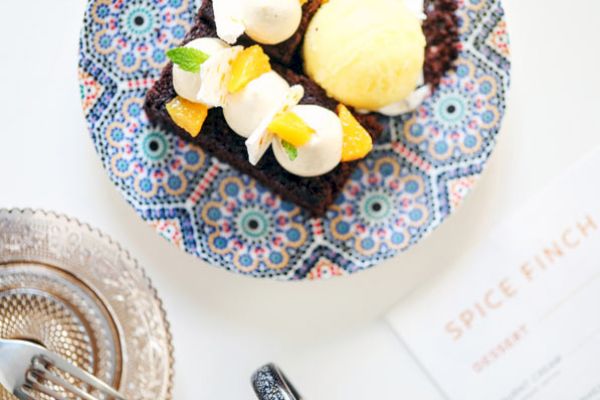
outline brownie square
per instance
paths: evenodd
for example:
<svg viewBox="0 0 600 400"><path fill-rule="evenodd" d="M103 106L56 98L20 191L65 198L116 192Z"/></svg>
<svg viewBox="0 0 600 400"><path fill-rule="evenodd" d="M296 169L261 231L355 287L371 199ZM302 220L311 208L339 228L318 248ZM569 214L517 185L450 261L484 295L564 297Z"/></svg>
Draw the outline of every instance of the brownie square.
<svg viewBox="0 0 600 400"><path fill-rule="evenodd" d="M159 79L147 93L144 107L149 118L153 122L177 134L185 140L194 143L224 162L249 175L284 198L302 207L315 216L322 216L340 193L358 162L342 163L330 173L314 178L303 178L289 173L280 166L271 150L266 153L256 167L249 163L244 138L239 136L228 127L220 108L211 109L200 133L195 139L174 123L166 110L166 104L176 96L172 81L172 64L169 64L163 71ZM282 65L274 64L273 68L291 85L300 84L304 87L305 95L300 103L319 105L334 111L338 103L327 96L323 89L307 77L299 74ZM196 23L186 37L185 42L201 37L217 37L215 27L205 22L202 18L198 18ZM383 129L374 115L357 115L358 119L376 141Z"/></svg>
<svg viewBox="0 0 600 400"><path fill-rule="evenodd" d="M312 18L322 4L322 0L308 0L303 6L303 14L300 26L293 36L281 43L276 45L261 45L266 53L275 61L288 66L294 58L303 40L305 33ZM197 17L213 28L215 27L213 5L213 0L204 0ZM239 40L237 44L240 44L246 47L257 43L244 34Z"/></svg>

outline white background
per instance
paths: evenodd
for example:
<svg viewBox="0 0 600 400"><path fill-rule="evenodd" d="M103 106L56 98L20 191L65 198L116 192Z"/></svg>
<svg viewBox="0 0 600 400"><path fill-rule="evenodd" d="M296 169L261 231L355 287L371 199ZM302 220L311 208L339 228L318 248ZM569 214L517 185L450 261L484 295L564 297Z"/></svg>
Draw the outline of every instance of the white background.
<svg viewBox="0 0 600 400"><path fill-rule="evenodd" d="M372 270L348 278L316 283L283 283L253 280L210 267L169 245L140 220L109 181L92 146L81 113L76 69L79 30L85 3L81 0L0 0L0 207L29 207L50 209L70 214L107 232L132 252L149 273L164 301L174 332L176 367L175 399L254 399L248 380L253 370L264 362L275 361L282 365L308 399L435 399L439 397L379 317L428 276L451 266L460 255L470 250L470 244L569 165L600 143L600 77L600 54L598 50L600 2L593 0L505 0L511 34L514 65L509 110L500 139L484 177L460 211L425 241L407 253Z"/></svg>

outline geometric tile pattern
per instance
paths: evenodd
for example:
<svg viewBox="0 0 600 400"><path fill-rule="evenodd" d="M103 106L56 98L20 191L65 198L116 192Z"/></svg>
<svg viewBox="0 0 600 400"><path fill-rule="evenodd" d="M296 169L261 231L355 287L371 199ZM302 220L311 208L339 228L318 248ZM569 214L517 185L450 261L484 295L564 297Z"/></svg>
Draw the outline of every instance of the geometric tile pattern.
<svg viewBox="0 0 600 400"><path fill-rule="evenodd" d="M386 131L370 156L361 163L336 203L323 218L313 219L299 208L281 199L247 176L220 162L202 150L150 124L142 108L145 93L158 77L166 61L165 52L180 42L192 23L200 0L90 0L86 10L80 45L79 72L83 109L95 147L110 178L141 217L152 225L160 235L184 250L213 265L249 276L287 280L318 279L344 275L363 270L408 249L429 233L457 208L476 182L495 144L505 109L505 98L510 82L509 41L500 0L459 0L461 50L455 69L444 77L439 88L412 114L396 118L382 118Z"/></svg>

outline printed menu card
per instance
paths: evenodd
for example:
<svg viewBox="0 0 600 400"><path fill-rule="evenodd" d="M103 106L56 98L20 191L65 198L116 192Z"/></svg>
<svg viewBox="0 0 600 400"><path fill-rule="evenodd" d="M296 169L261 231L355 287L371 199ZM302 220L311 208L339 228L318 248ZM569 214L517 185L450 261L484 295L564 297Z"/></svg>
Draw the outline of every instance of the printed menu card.
<svg viewBox="0 0 600 400"><path fill-rule="evenodd" d="M555 399L600 400L600 151L573 168L515 215L506 220L452 267L432 279L394 309L386 318L408 350L437 387L444 398L454 400L551 400Z"/></svg>

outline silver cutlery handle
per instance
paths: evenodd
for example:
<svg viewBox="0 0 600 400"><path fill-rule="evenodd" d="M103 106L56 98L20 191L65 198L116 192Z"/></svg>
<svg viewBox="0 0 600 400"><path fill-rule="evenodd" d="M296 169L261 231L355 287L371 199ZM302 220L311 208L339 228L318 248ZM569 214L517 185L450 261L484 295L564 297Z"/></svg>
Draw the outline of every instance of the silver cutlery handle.
<svg viewBox="0 0 600 400"><path fill-rule="evenodd" d="M255 392L259 400L302 400L302 397L280 368L271 363L264 366L257 370L252 376L252 384Z"/></svg>

